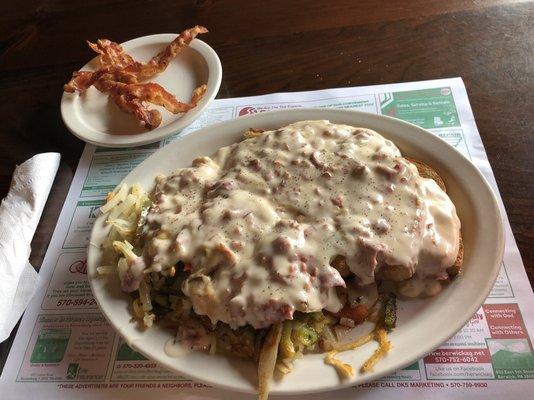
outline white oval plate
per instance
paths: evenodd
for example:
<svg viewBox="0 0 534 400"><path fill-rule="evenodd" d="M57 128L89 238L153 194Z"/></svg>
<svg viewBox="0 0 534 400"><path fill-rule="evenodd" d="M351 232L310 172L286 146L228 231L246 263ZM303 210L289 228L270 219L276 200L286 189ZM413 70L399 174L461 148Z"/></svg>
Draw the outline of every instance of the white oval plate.
<svg viewBox="0 0 534 400"><path fill-rule="evenodd" d="M474 165L447 143L421 128L394 118L347 110L315 109L299 109L256 114L221 123L192 133L164 147L133 170L123 181L128 184L139 183L146 189L154 188L154 177L159 173L167 174L179 167L189 166L194 157L212 154L219 148L241 140L243 132L249 128L275 129L299 120L328 119L333 122L374 129L396 143L404 154L428 163L437 169L447 185L448 191L457 208L462 224L465 252L463 274L452 282L439 296L430 299L399 302L398 327L389 335L394 347L388 355L376 365L373 372L361 374L342 382L333 368L324 364L324 355L310 354L296 361L294 370L280 381L272 384L272 394L292 394L330 390L370 381L391 373L412 363L439 346L462 328L478 309L488 295L500 268L504 246L503 227L499 210L493 193L486 181ZM88 251L88 275L93 293L105 316L131 346L151 359L178 373L212 385L243 392L256 392L256 366L252 362L196 352L181 357L171 358L164 351L165 344L173 334L158 327L142 331L132 322L129 310L130 297L121 292L117 277L112 276L98 277L95 272L101 256L100 245L107 232L104 222L105 216L100 216L95 222ZM340 358L358 369L377 346L373 342L357 350L341 353Z"/></svg>
<svg viewBox="0 0 534 400"><path fill-rule="evenodd" d="M216 52L208 45L199 39L195 39L181 53L170 62L166 70L148 81L158 83L175 96L180 101L189 102L194 89L203 84L207 84L207 91L196 107L183 114L173 114L161 107L152 104L148 107L160 110L162 117L161 126L148 132L134 116L122 112L113 102L108 100L108 96L91 87L82 95L75 93L64 93L61 100L61 112L63 120L69 130L80 139L96 145L110 147L123 147L138 146L155 142L180 131L189 125L196 119L215 97L219 89L222 76L222 67ZM138 61L145 62L162 50L177 37L177 34L159 34L137 38L121 44L123 48ZM94 70L98 68L98 58L96 57L83 67L82 70Z"/></svg>

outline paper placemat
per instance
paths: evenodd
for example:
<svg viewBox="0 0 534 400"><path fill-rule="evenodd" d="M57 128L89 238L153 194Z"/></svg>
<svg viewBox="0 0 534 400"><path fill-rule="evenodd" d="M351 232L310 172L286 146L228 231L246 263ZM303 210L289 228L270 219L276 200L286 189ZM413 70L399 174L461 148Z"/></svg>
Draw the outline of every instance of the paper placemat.
<svg viewBox="0 0 534 400"><path fill-rule="evenodd" d="M255 397L213 388L176 376L128 347L102 316L92 296L86 276L86 247L97 209L103 204L104 198L133 168L158 149L178 137L211 124L248 114L281 109L305 107L337 107L393 116L423 127L445 140L473 161L489 181L497 194L498 190L477 129L464 85L460 78L258 96L216 100L198 120L180 134L155 144L133 149L109 149L86 145L40 272L44 284L25 313L0 380L2 398L16 399L39 398L44 400L61 398L92 399L145 399L147 395L160 399L251 399ZM448 399L454 396L469 399L506 397L512 399L527 398L534 388L534 356L531 339L534 326L534 297L507 219L505 217L506 247L502 268L490 296L465 327L438 349L408 367L378 381L330 393L291 397L298 399L393 399L423 398L430 399Z"/></svg>

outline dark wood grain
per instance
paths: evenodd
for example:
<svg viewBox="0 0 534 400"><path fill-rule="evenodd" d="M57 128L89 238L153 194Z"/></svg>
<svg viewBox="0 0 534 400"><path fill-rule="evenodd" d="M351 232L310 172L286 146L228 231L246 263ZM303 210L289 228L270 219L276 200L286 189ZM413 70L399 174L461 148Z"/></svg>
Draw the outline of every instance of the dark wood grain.
<svg viewBox="0 0 534 400"><path fill-rule="evenodd" d="M443 0L379 1L253 1L249 0L221 1L200 0L192 1L118 1L21 1L4 0L0 6L0 147L0 195L6 195L14 166L38 152L57 151L62 154L61 166L32 245L31 263L37 267L41 264L79 159L84 144L68 133L61 120L59 105L63 82L92 56L83 40L108 37L119 42L139 36L164 32L176 32L195 24L203 24L211 30L204 38L219 54L223 65L224 75L219 97L254 95L283 91L294 91L399 82L461 76L465 81L480 133L496 178L530 281L534 282L534 139L533 126L534 94L534 2ZM0 346L2 366L10 346L11 339Z"/></svg>

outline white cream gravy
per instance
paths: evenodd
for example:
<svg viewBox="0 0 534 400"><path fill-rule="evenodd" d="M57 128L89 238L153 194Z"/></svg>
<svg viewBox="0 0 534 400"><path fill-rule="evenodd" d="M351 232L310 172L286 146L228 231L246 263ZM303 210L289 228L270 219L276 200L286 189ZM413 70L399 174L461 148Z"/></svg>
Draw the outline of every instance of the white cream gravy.
<svg viewBox="0 0 534 400"><path fill-rule="evenodd" d="M415 166L403 158L395 145L374 131L322 121L302 121L220 149L211 157L196 158L192 167L179 169L169 176L159 180L155 193L155 203L148 214L144 232L144 262L153 272L170 268L180 261L191 264L191 274L181 289L191 300L196 313L235 327L250 324L256 328L266 327L275 322L292 318L294 311L311 312L324 309L336 313L342 306L335 287L345 287L345 282L330 263L336 255L344 256L359 285L374 283L375 270L393 265L405 267L418 277L443 279L446 268L454 263L458 253L460 224L453 203L434 181L420 177Z"/></svg>

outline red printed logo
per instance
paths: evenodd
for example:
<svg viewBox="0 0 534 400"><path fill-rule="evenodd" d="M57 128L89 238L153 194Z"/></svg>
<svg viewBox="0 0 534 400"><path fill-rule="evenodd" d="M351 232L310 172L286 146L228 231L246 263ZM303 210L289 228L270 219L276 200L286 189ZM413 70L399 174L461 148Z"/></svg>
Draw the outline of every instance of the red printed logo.
<svg viewBox="0 0 534 400"><path fill-rule="evenodd" d="M485 304L483 307L490 333L492 338L500 339L521 338L529 338L523 321L522 316L517 304Z"/></svg>
<svg viewBox="0 0 534 400"><path fill-rule="evenodd" d="M426 364L439 364L462 363L491 363L491 356L488 349L438 349L423 358Z"/></svg>
<svg viewBox="0 0 534 400"><path fill-rule="evenodd" d="M241 116L258 113L259 111L254 107L248 106L243 108L239 111L238 115Z"/></svg>
<svg viewBox="0 0 534 400"><path fill-rule="evenodd" d="M87 273L87 261L85 260L78 260L74 262L69 266L69 271L72 273L80 273L86 275Z"/></svg>

